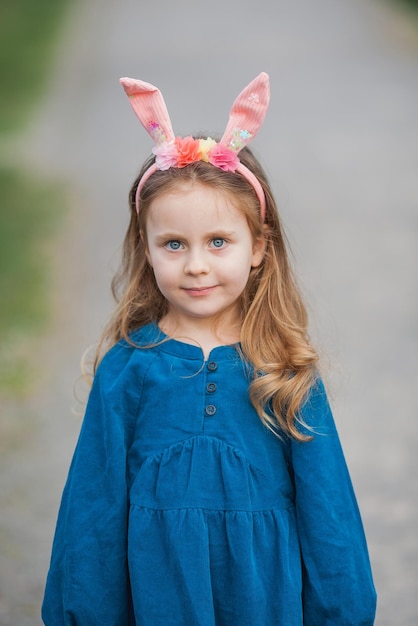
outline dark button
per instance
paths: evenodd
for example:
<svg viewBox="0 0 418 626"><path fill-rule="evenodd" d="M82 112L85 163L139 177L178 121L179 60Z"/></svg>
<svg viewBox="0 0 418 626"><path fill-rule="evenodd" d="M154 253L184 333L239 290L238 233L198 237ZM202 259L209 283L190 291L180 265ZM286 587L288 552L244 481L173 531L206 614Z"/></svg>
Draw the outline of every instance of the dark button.
<svg viewBox="0 0 418 626"><path fill-rule="evenodd" d="M216 370L218 366L216 362L211 361L211 362L208 363L207 367L209 371L214 371Z"/></svg>
<svg viewBox="0 0 418 626"><path fill-rule="evenodd" d="M213 405L207 405L205 409L206 414L209 416L211 416L215 414L216 412L216 407Z"/></svg>
<svg viewBox="0 0 418 626"><path fill-rule="evenodd" d="M208 383L206 387L207 392L210 393L214 393L216 391L217 387L215 383Z"/></svg>

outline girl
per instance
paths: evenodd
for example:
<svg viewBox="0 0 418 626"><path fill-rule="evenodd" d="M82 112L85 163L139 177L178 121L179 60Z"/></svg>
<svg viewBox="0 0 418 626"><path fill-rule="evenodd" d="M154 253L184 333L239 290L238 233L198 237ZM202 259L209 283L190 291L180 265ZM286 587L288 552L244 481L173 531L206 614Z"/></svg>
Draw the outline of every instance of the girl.
<svg viewBox="0 0 418 626"><path fill-rule="evenodd" d="M222 140L175 137L162 96L153 85L129 79L121 79L136 114L156 144L153 157L145 164L130 193L131 220L125 241L122 267L113 284L119 305L101 343L110 349L97 367L84 421L62 500L43 606L45 625L116 626L280 626L370 625L374 623L375 595L365 539L353 490L323 385L318 375L316 354L307 337L306 312L290 270L282 229L274 199L261 167L246 145L256 134L264 118L269 100L269 77L262 73L235 99Z"/></svg>

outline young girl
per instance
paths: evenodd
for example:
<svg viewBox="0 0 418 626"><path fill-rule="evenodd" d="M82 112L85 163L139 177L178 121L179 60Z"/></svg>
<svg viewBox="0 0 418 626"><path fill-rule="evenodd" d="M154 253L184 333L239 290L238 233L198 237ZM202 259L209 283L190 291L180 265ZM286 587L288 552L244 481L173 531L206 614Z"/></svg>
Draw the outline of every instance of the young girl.
<svg viewBox="0 0 418 626"><path fill-rule="evenodd" d="M110 349L97 367L84 421L62 500L43 606L43 622L48 626L70 625L91 626L347 626L372 625L375 612L375 595L365 539L355 497L317 365L317 355L308 341L305 309L290 270L283 233L274 199L261 167L246 145L256 134L264 118L269 100L269 77L262 73L235 99L224 135L220 140L175 137L161 93L153 85L130 79L121 79L136 114L156 144L153 157L145 164L130 193L131 220L125 241L122 268L114 283L119 305L101 343Z"/></svg>

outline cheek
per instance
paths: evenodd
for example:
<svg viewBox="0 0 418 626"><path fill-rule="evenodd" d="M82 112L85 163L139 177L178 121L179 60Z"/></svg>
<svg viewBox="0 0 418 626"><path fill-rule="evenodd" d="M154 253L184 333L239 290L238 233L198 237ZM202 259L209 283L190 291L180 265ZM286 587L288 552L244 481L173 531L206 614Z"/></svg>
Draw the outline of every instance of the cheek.
<svg viewBox="0 0 418 626"><path fill-rule="evenodd" d="M149 245L144 242L145 248L145 252L146 258L150 266L156 271L163 271L166 264L164 257L163 251L160 247L153 244Z"/></svg>
<svg viewBox="0 0 418 626"><path fill-rule="evenodd" d="M249 273L252 267L253 257L252 249L249 247L244 247L239 250L235 250L231 255L227 255L217 260L217 271L230 278L236 277L237 278Z"/></svg>
<svg viewBox="0 0 418 626"><path fill-rule="evenodd" d="M224 279L226 284L228 284L230 289L236 293L240 293L244 290L250 275L252 267L252 255L247 252L242 254L232 260L227 260L220 265L218 269L218 276Z"/></svg>
<svg viewBox="0 0 418 626"><path fill-rule="evenodd" d="M166 262L162 262L158 255L151 255L150 264L152 266L156 282L160 288L163 288L170 285L174 280L177 274L175 270L174 265Z"/></svg>

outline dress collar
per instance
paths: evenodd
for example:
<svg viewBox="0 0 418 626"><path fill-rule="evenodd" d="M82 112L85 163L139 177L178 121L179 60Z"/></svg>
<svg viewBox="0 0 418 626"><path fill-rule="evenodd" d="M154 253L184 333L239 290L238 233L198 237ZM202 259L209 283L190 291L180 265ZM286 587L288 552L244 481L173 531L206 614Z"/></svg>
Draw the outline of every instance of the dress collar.
<svg viewBox="0 0 418 626"><path fill-rule="evenodd" d="M132 340L142 346L150 344L158 344L158 349L166 353L183 358L202 361L203 357L202 349L198 346L193 344L184 342L171 338L162 331L158 326L158 324L153 322L144 326L132 334ZM237 348L239 344L226 345L218 346L212 349L207 360L209 361L223 359L230 359L238 356Z"/></svg>

